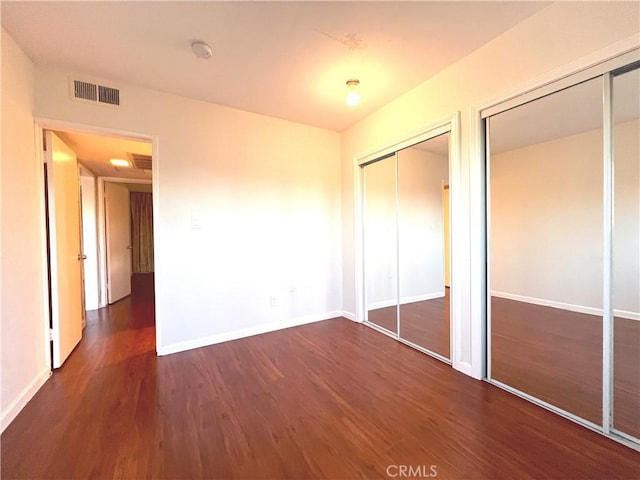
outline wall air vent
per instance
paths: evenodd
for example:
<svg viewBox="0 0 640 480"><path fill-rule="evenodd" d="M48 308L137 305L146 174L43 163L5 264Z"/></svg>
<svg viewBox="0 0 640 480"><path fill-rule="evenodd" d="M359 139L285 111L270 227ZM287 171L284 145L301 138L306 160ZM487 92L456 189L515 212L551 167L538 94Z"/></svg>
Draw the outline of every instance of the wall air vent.
<svg viewBox="0 0 640 480"><path fill-rule="evenodd" d="M75 79L70 81L70 86L71 96L73 100L87 101L116 106L120 105L120 92L118 89L93 83Z"/></svg>
<svg viewBox="0 0 640 480"><path fill-rule="evenodd" d="M145 170L152 170L152 156L132 153L129 153L129 155L135 168Z"/></svg>
<svg viewBox="0 0 640 480"><path fill-rule="evenodd" d="M97 85L90 83L77 80L74 80L74 98L89 100L93 101L97 101Z"/></svg>
<svg viewBox="0 0 640 480"><path fill-rule="evenodd" d="M98 86L98 102L105 103L113 105L120 105L119 93L120 93L118 89L108 87L104 86Z"/></svg>

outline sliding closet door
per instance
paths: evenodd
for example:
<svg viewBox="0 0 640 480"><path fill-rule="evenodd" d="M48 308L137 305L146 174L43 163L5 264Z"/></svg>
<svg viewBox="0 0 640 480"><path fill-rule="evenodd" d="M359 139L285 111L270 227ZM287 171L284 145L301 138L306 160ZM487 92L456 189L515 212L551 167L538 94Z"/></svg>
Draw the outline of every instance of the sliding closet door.
<svg viewBox="0 0 640 480"><path fill-rule="evenodd" d="M613 428L620 433L640 439L640 240L640 70L636 69L613 77L613 163L614 167L613 184L613 213L614 223L612 247L613 253L613 265L612 300L614 320L613 345Z"/></svg>
<svg viewBox="0 0 640 480"><path fill-rule="evenodd" d="M400 338L414 345L448 359L450 358L450 300L449 286L445 279L445 253L449 244L448 217L449 160L449 134L447 133L397 152L398 226L399 262Z"/></svg>
<svg viewBox="0 0 640 480"><path fill-rule="evenodd" d="M364 184L364 258L365 298L368 321L392 333L397 333L398 307L398 266L397 259L398 253L396 207L396 157L394 155L364 166L363 170Z"/></svg>
<svg viewBox="0 0 640 480"><path fill-rule="evenodd" d="M489 117L487 126L488 236L488 267L490 334L490 379L500 383L596 425L602 425L603 319L603 217L602 78L596 78Z"/></svg>

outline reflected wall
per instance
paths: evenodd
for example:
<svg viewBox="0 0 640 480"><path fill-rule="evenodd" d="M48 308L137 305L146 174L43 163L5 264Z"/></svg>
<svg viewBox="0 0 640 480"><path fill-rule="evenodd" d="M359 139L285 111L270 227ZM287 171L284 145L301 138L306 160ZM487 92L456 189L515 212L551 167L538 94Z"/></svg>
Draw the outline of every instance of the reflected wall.
<svg viewBox="0 0 640 480"><path fill-rule="evenodd" d="M449 290L445 285L445 250L450 241L448 231L445 227L448 223L448 206L444 205L445 191L449 185L449 134L444 134L398 152L398 221L399 249L400 337L404 340L445 358L450 359L450 345Z"/></svg>
<svg viewBox="0 0 640 480"><path fill-rule="evenodd" d="M364 229L364 254L365 296L367 315L367 320L393 333L397 333L398 283L398 258L396 203L396 155L365 165L363 169L364 199L363 225Z"/></svg>

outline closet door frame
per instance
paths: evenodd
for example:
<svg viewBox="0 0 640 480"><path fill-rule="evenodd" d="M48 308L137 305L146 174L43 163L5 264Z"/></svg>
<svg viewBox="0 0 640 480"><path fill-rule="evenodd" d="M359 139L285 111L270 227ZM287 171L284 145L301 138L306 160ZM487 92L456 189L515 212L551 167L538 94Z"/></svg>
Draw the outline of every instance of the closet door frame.
<svg viewBox="0 0 640 480"><path fill-rule="evenodd" d="M460 137L460 111L425 126L419 130L387 144L373 151L356 156L353 163L355 188L354 211L355 218L354 225L355 293L356 303L355 320L438 359L451 364L454 368L465 371L465 367L459 368L460 351L458 337L462 296L459 278L461 271L457 260L463 244L461 236L457 233L461 231L460 225L462 221L463 191L461 172ZM365 206L364 191L364 166L394 155L399 151L419 143L447 133L449 134L449 174L450 196L450 242L451 268L450 345L451 358L447 359L401 339L398 332L393 333L367 322L366 280L365 276L364 259L364 210Z"/></svg>
<svg viewBox="0 0 640 480"><path fill-rule="evenodd" d="M480 227L484 234L484 262L486 268L482 275L484 318L482 334L485 340L485 380L499 387L639 451L640 443L616 430L612 427L613 383L613 331L612 270L613 254L612 247L613 225L613 132L612 83L614 77L638 66L640 59L640 48L634 46L600 61L568 73L534 88L524 89L519 93L474 109L476 141L480 158L478 175L483 184L472 198L482 197L483 223ZM603 108L603 162L603 279L602 298L603 302L602 377L602 419L600 424L595 424L510 386L493 379L491 375L491 304L490 297L491 259L489 254L491 245L490 190L490 166L489 117L595 78L601 78L603 82L602 102Z"/></svg>

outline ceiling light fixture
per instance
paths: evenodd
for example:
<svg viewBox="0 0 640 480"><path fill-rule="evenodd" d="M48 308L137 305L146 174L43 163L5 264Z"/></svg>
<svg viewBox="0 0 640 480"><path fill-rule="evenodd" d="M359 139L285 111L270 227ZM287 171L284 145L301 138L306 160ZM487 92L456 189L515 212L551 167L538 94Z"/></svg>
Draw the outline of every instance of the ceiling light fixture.
<svg viewBox="0 0 640 480"><path fill-rule="evenodd" d="M351 106L355 106L359 103L360 99L360 95L357 91L360 81L357 79L351 79L346 82L348 92L346 96L346 101L347 105Z"/></svg>
<svg viewBox="0 0 640 480"><path fill-rule="evenodd" d="M196 40L191 43L192 50L196 57L203 59L209 59L212 55L212 48L206 43L200 40Z"/></svg>
<svg viewBox="0 0 640 480"><path fill-rule="evenodd" d="M130 167L131 165L129 161L125 159L112 158L108 161L114 166L119 167Z"/></svg>

